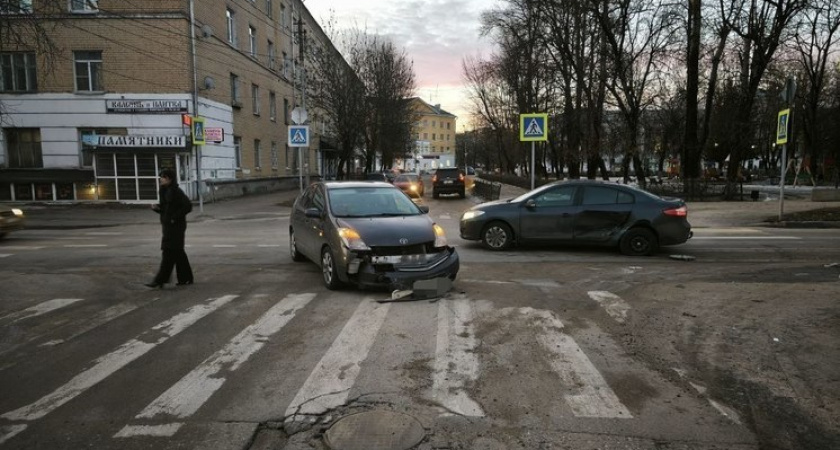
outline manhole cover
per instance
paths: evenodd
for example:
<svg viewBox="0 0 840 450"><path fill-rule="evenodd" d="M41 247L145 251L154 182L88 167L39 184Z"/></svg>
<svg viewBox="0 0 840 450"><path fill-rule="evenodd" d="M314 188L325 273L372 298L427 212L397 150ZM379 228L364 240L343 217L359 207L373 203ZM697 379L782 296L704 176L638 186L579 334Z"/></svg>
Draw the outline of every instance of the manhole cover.
<svg viewBox="0 0 840 450"><path fill-rule="evenodd" d="M339 420L326 432L325 437L326 444L333 450L406 450L418 444L424 437L424 430L420 423L410 415L388 411L370 411L352 415Z"/></svg>

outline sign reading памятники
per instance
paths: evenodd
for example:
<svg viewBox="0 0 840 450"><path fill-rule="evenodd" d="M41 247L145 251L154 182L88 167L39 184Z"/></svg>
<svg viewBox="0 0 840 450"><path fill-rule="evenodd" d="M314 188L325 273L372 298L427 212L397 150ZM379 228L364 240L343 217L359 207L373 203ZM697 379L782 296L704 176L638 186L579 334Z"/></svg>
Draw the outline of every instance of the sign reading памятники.
<svg viewBox="0 0 840 450"><path fill-rule="evenodd" d="M83 143L87 145L98 147L143 147L166 148L184 148L186 145L186 137L177 135L89 135L83 137Z"/></svg>

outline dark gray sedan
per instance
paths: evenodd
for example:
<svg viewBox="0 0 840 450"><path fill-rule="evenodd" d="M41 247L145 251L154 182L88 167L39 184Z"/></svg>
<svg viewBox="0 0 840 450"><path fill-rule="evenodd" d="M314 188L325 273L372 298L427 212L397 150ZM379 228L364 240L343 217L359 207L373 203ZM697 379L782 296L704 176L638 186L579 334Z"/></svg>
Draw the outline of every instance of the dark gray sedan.
<svg viewBox="0 0 840 450"><path fill-rule="evenodd" d="M348 283L368 287L379 287L393 289L412 289L414 282L444 277L454 281L459 269L459 258L454 248L448 245L443 228L435 223L428 214L428 207L416 204L398 188L386 182L319 182L311 185L295 202L290 220L289 235L291 257L295 261L312 260L322 268L324 285L329 289L337 289Z"/></svg>
<svg viewBox="0 0 840 450"><path fill-rule="evenodd" d="M478 205L463 213L460 223L460 234L463 239L481 241L486 248L493 250L505 249L516 243L545 243L578 244L602 246L617 246L624 254L637 256L654 254L660 246L682 244L692 236L691 227L687 219L687 208L683 200L662 198L640 189L629 186L591 180L576 180L551 183L510 200L489 202Z"/></svg>

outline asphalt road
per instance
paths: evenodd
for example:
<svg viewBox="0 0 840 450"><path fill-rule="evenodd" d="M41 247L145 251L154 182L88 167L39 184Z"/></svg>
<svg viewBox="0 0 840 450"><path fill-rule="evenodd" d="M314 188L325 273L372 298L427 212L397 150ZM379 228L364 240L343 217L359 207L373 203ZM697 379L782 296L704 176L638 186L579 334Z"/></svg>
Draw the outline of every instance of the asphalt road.
<svg viewBox="0 0 840 450"><path fill-rule="evenodd" d="M493 253L457 237L457 218L474 199L443 198L435 201L428 192L425 201L461 255L462 269L451 293L439 301L376 303L389 293L356 290L326 291L315 263L293 263L287 253L288 207L273 202L210 217L189 224L186 248L196 272L195 286L145 289L159 262L159 227L149 221L94 228L34 229L13 233L0 245L0 448L42 449L70 448L325 449L325 435L338 420L365 411L405 412L422 425L423 438L417 449L840 449L840 306L838 300L840 231L739 226L703 226L690 242L647 258L627 258L610 249L528 248ZM359 448L398 448L369 428L356 431ZM691 255L694 261L672 259L670 255Z"/></svg>

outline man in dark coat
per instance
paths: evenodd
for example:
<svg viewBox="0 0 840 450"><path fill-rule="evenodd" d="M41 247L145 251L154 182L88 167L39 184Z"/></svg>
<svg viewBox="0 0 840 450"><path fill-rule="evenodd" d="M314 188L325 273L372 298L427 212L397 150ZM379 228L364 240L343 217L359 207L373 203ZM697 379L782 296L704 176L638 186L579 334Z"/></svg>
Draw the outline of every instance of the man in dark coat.
<svg viewBox="0 0 840 450"><path fill-rule="evenodd" d="M162 225L162 238L161 242L162 258L159 270L153 281L145 285L149 287L158 288L169 282L173 268L176 268L178 285L186 285L193 284L194 278L188 258L184 250L185 242L185 233L187 226L186 215L191 211L192 207L190 200L187 196L178 186L177 177L174 171L170 169L164 169L160 175L159 204L152 205L152 209L160 215L160 221Z"/></svg>

